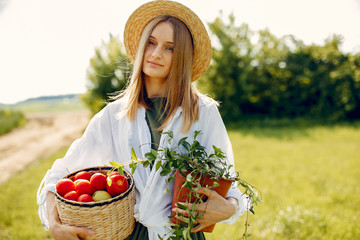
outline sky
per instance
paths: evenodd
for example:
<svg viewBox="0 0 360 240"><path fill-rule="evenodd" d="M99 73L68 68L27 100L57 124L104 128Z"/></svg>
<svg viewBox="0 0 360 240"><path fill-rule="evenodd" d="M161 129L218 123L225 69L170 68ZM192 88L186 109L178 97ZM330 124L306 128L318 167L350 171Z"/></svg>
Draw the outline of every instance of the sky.
<svg viewBox="0 0 360 240"><path fill-rule="evenodd" d="M136 8L149 0L0 0L0 103L11 104L33 97L86 92L86 71L89 65L89 60L94 54L94 48L109 40L109 33L122 39L123 31L127 19ZM360 0L189 0L177 0L181 3L189 7L202 19L205 24L213 21L221 13L226 19L230 12L234 14L237 26L246 22L251 30L256 31L267 28L273 34L279 37L290 33L307 44L323 44L325 39L334 34L339 34L343 36L344 40L342 47L343 52L360 52Z"/></svg>

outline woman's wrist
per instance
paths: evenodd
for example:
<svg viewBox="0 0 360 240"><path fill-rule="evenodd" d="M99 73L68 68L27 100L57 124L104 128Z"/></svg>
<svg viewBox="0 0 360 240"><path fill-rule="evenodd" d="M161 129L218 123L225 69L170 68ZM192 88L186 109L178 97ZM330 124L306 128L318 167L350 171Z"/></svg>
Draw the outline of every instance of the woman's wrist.
<svg viewBox="0 0 360 240"><path fill-rule="evenodd" d="M227 199L226 197L227 203L228 203L230 208L232 208L232 215L230 217L234 214L235 214L238 208L238 201L237 199L232 197L228 197Z"/></svg>
<svg viewBox="0 0 360 240"><path fill-rule="evenodd" d="M48 192L46 201L47 205L47 211L49 226L49 228L52 228L61 223L60 222L60 221L58 213L55 202L55 197L53 192Z"/></svg>

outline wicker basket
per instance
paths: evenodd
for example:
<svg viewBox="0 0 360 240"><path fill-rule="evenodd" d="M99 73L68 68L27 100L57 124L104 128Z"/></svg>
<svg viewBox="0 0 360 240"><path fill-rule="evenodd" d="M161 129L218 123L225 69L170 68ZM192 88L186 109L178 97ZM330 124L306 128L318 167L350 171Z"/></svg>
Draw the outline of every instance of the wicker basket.
<svg viewBox="0 0 360 240"><path fill-rule="evenodd" d="M128 190L121 194L113 198L107 200L96 202L79 202L65 199L55 192L56 200L56 204L61 222L65 224L76 226L87 227L95 231L96 232L85 239L91 240L95 239L108 240L122 240L129 236L132 232L135 224L134 214L135 194L135 188L133 178L130 173L124 170L124 173L128 180L129 186ZM80 170L66 176L66 178L72 178L77 173L81 171L87 171L91 173L100 172L106 174L108 170L113 169L110 167L94 167Z"/></svg>

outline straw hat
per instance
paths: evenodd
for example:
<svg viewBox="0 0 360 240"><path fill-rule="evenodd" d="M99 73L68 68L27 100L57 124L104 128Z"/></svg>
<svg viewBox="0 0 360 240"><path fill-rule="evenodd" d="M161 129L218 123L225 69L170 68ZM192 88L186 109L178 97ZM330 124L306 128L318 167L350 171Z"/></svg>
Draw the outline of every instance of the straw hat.
<svg viewBox="0 0 360 240"><path fill-rule="evenodd" d="M156 17L162 15L168 15L173 16L181 20L187 26L191 33L194 45L194 63L192 75L192 81L197 80L206 70L209 66L212 54L211 42L210 41L209 36L204 25L197 15L192 10L181 4L173 1L163 0L157 0L146 3L135 10L129 18L125 26L124 35L124 46L131 62L134 62L139 41L144 28L148 23L150 21Z"/></svg>

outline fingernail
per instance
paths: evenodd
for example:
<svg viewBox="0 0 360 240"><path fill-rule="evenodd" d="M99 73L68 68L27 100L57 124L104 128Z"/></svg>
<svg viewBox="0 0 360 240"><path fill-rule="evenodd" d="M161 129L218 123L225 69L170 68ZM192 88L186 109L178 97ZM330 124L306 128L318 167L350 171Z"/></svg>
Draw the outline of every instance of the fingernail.
<svg viewBox="0 0 360 240"><path fill-rule="evenodd" d="M88 233L91 234L96 233L91 229L89 229Z"/></svg>

